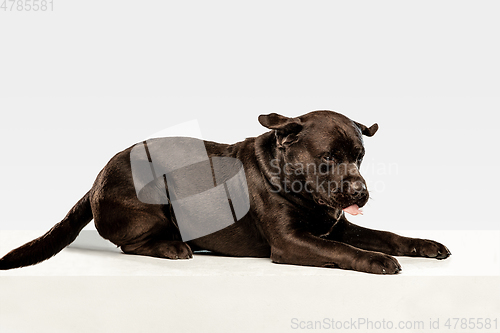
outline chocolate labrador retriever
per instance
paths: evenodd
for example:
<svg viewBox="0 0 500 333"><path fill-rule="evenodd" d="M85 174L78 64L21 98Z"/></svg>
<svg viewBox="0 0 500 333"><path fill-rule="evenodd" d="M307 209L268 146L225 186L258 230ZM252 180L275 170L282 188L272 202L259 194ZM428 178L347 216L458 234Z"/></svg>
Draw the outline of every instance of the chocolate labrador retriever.
<svg viewBox="0 0 500 333"><path fill-rule="evenodd" d="M365 152L362 135L372 137L378 129L378 124L367 127L340 114L330 111L315 111L296 118L289 118L275 113L259 116L259 122L270 131L255 138L250 138L232 145L201 141L209 159L200 162L210 161L214 189L222 188L229 197L230 211L235 220L210 230L187 235L180 224L181 215L185 215L172 197L175 179L164 174L156 175L145 180L143 188L138 188L134 171L140 163L153 169L151 154L160 141L148 141L129 148L115 155L99 174L92 187L69 212L65 218L44 235L10 252L0 259L0 269L9 269L36 264L56 254L73 241L85 225L93 219L100 235L120 247L124 253L174 259L192 259L193 251L206 250L229 256L269 257L276 263L324 267L334 267L378 274L396 274L402 270L398 262L392 255L445 259L451 254L445 246L435 241L404 237L388 232L367 229L348 222L344 213L360 214L369 197L365 181L358 171ZM234 194L229 195L232 187L217 180L215 158L232 158L242 166L244 176L239 183L245 185L239 200ZM211 216L223 210L209 199L200 201L207 213L197 215ZM189 175L180 177L185 184L198 184L200 177ZM152 194L165 192L168 197L156 202ZM174 164L186 154L168 154ZM238 209L235 201L244 202L248 201L247 209ZM145 156L134 162L132 155ZM151 191L149 197L143 190L148 187ZM192 142L184 140L183 144Z"/></svg>

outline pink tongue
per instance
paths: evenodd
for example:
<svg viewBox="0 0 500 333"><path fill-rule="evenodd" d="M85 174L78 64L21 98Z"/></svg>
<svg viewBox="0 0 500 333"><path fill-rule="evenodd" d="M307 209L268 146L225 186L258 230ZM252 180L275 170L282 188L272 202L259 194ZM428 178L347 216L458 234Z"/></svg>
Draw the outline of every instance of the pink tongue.
<svg viewBox="0 0 500 333"><path fill-rule="evenodd" d="M352 215L356 215L360 214L362 215L363 213L361 209L360 209L358 205L354 204L348 207L343 209L343 211L348 213Z"/></svg>

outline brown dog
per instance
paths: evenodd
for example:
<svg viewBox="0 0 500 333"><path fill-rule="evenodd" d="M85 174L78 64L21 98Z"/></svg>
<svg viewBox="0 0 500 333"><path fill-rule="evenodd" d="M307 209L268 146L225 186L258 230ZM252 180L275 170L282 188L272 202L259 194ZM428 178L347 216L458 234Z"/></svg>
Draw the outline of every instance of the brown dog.
<svg viewBox="0 0 500 333"><path fill-rule="evenodd" d="M359 170L364 153L362 135L373 136L378 128L377 123L368 128L340 114L329 111L315 111L296 118L288 118L277 114L261 115L258 122L272 131L231 145L202 141L214 173L214 158L229 157L238 160L243 167L247 189L242 197L248 201L249 206L238 219L210 233L205 232L187 240L179 227L180 211L175 209L174 201L170 196L162 201L153 203L138 198L145 193L138 190L133 174L134 161L131 154L136 146L128 148L114 156L99 174L93 186L70 211L65 218L44 235L12 251L0 259L0 269L8 269L36 264L56 254L73 241L84 226L94 219L99 234L120 247L124 253L175 259L192 258L192 250L207 250L229 256L269 257L276 263L339 268L379 274L396 274L402 269L394 256L415 256L445 259L451 254L444 245L430 240L403 237L392 233L367 229L348 222L344 213L358 214L368 200L368 190ZM164 174L154 175L146 187L153 193L172 193L172 181ZM154 165L149 152L165 140L144 142L147 154L142 163ZM198 177L180 177L184 184L198 185ZM209 202L207 215L217 213L220 207ZM236 215L233 196L229 201L233 217ZM218 183L213 173L213 187Z"/></svg>

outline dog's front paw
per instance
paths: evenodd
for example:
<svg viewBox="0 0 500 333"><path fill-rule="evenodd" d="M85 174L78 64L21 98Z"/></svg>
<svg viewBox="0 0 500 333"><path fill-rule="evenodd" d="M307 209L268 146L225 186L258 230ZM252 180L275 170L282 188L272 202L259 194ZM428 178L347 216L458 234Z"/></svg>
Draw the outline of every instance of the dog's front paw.
<svg viewBox="0 0 500 333"><path fill-rule="evenodd" d="M402 269L398 261L393 257L389 255L377 252L366 252L361 259L354 268L355 270L365 272L377 274L395 274L399 273Z"/></svg>
<svg viewBox="0 0 500 333"><path fill-rule="evenodd" d="M431 240L421 239L415 239L413 243L413 247L410 251L410 256L428 257L429 258L444 259L448 258L451 254L448 248L442 244Z"/></svg>

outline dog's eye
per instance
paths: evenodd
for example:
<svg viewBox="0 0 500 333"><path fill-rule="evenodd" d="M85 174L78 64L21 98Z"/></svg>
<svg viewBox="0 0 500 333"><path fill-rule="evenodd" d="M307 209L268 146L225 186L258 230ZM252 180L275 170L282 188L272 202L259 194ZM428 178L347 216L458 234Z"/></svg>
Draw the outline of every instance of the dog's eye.
<svg viewBox="0 0 500 333"><path fill-rule="evenodd" d="M329 153L323 156L323 160L329 163L333 163L335 160L335 156L333 154Z"/></svg>

